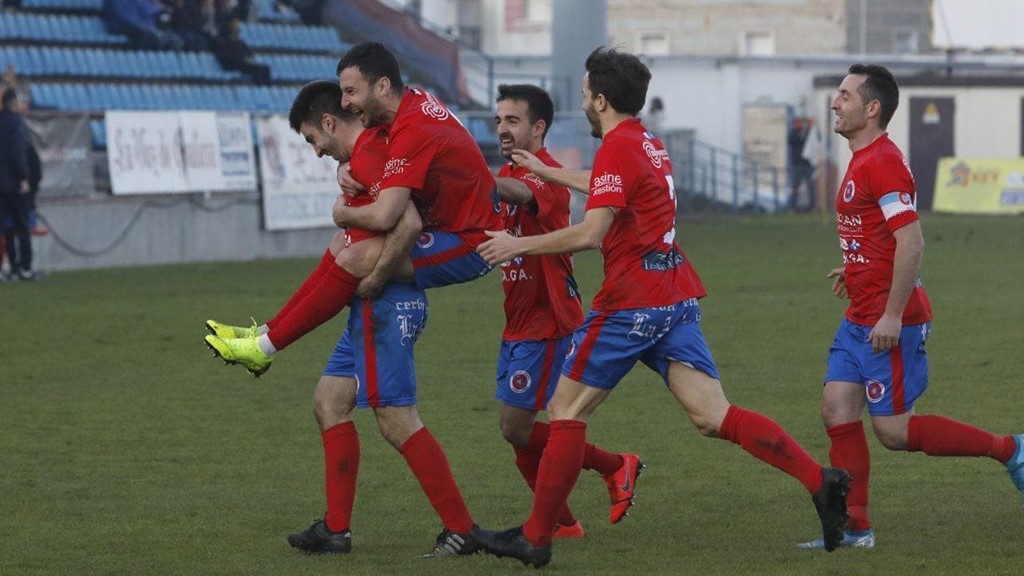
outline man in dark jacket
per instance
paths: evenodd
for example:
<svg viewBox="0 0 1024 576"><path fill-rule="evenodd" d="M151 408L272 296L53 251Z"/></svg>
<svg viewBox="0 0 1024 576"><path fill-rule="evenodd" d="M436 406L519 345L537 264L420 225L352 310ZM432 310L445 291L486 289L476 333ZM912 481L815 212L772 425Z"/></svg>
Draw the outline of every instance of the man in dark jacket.
<svg viewBox="0 0 1024 576"><path fill-rule="evenodd" d="M0 222L9 217L13 222L13 229L7 233L7 249L13 275L24 280L36 279L31 269L32 259L31 239L29 226L30 196L27 127L17 111L17 95L13 89L7 88L2 95L2 110L0 110Z"/></svg>

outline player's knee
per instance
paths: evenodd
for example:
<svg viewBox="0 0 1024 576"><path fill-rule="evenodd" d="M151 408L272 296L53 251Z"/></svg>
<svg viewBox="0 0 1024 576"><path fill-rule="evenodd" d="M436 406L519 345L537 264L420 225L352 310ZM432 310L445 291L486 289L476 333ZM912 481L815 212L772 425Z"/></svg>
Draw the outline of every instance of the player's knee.
<svg viewBox="0 0 1024 576"><path fill-rule="evenodd" d="M875 436L883 446L889 450L896 451L901 451L906 450L907 446L906 434L902 434L897 430L892 430L885 428L876 426L874 429Z"/></svg>
<svg viewBox="0 0 1024 576"><path fill-rule="evenodd" d="M719 427L717 423L711 419L691 416L691 421L697 430L702 436L715 438L718 437L719 431Z"/></svg>
<svg viewBox="0 0 1024 576"><path fill-rule="evenodd" d="M506 442L514 445L523 446L529 442L529 438L532 427L524 430L522 426L519 426L512 422L503 421L499 424L502 436Z"/></svg>

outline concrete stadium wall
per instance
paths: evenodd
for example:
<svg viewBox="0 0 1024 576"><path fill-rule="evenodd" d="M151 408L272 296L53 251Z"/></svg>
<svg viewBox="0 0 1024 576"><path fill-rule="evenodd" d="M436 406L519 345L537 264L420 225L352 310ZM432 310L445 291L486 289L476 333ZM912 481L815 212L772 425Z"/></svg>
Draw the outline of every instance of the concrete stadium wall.
<svg viewBox="0 0 1024 576"><path fill-rule="evenodd" d="M38 210L52 230L48 236L34 237L35 268L44 271L88 269L161 264L251 260L268 258L318 256L323 252L336 230L326 228L291 231L266 231L262 229L261 208L256 194L218 194L206 199L201 195L145 197L116 197L105 195L78 199L38 200Z"/></svg>

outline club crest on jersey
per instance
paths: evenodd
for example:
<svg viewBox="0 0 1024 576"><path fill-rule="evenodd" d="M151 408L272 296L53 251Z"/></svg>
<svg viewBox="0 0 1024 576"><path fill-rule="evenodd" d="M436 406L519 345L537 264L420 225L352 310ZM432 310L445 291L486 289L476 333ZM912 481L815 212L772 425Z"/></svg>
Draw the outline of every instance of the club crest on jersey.
<svg viewBox="0 0 1024 576"><path fill-rule="evenodd" d="M522 370L516 370L509 379L509 384L510 388L514 393L521 394L526 392L531 387L532 381L530 374Z"/></svg>
<svg viewBox="0 0 1024 576"><path fill-rule="evenodd" d="M419 247L424 249L429 248L434 245L434 237L432 233L426 232L420 235L417 240L417 244Z"/></svg>
<svg viewBox="0 0 1024 576"><path fill-rule="evenodd" d="M850 202L854 198L855 192L855 187L854 183L851 179L846 185L843 192L843 198L845 202Z"/></svg>
<svg viewBox="0 0 1024 576"><path fill-rule="evenodd" d="M884 384L875 380L869 380L866 387L866 395L869 402L874 403L878 403L883 399L886 389Z"/></svg>

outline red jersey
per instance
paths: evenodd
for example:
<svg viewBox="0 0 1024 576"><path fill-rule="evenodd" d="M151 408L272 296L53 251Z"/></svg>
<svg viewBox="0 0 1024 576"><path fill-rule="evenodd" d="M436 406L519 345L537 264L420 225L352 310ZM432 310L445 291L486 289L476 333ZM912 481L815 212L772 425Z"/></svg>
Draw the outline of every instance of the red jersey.
<svg viewBox="0 0 1024 576"><path fill-rule="evenodd" d="M601 311L663 306L693 298L702 298L706 293L701 281L691 264L674 240L676 207L670 160L661 142L635 118L622 122L606 134L596 153L592 170L587 210L603 207L616 207L617 213L599 248L604 259L604 282L593 302L592 308Z"/></svg>
<svg viewBox="0 0 1024 576"><path fill-rule="evenodd" d="M350 162L350 173L353 178L367 189L367 193L360 194L355 197L345 197L347 204L354 207L364 206L374 202L380 189L379 185L389 153L386 130L380 127L363 130L354 144ZM346 232L346 245L351 245L362 240L377 236L378 232L353 227L349 227Z"/></svg>
<svg viewBox="0 0 1024 576"><path fill-rule="evenodd" d="M523 255L500 265L505 296L506 325L502 337L507 341L556 339L572 333L583 321L583 311L578 288L572 274L571 254L540 255ZM533 203L521 205L501 203L501 213L505 229L514 236L534 236L567 227L570 221L570 192L567 187L542 181L524 168L507 163L500 170L498 176L516 178L529 187L533 194ZM544 147L534 154L547 166L562 167L550 155Z"/></svg>
<svg viewBox="0 0 1024 576"><path fill-rule="evenodd" d="M885 133L867 146L854 153L842 182L836 201L837 225L850 304L846 312L847 319L860 325L872 326L883 316L892 282L896 243L893 231L918 220L914 180L905 157ZM931 320L931 308L925 291L918 280L903 312L903 325L920 324Z"/></svg>
<svg viewBox="0 0 1024 576"><path fill-rule="evenodd" d="M444 105L430 94L415 88L407 88L389 132L390 151L380 188L405 187L412 189L412 195L422 216L425 229L458 233L479 231L479 242L486 240L483 230L497 230L500 226L494 195L494 178L476 142L466 129Z"/></svg>

